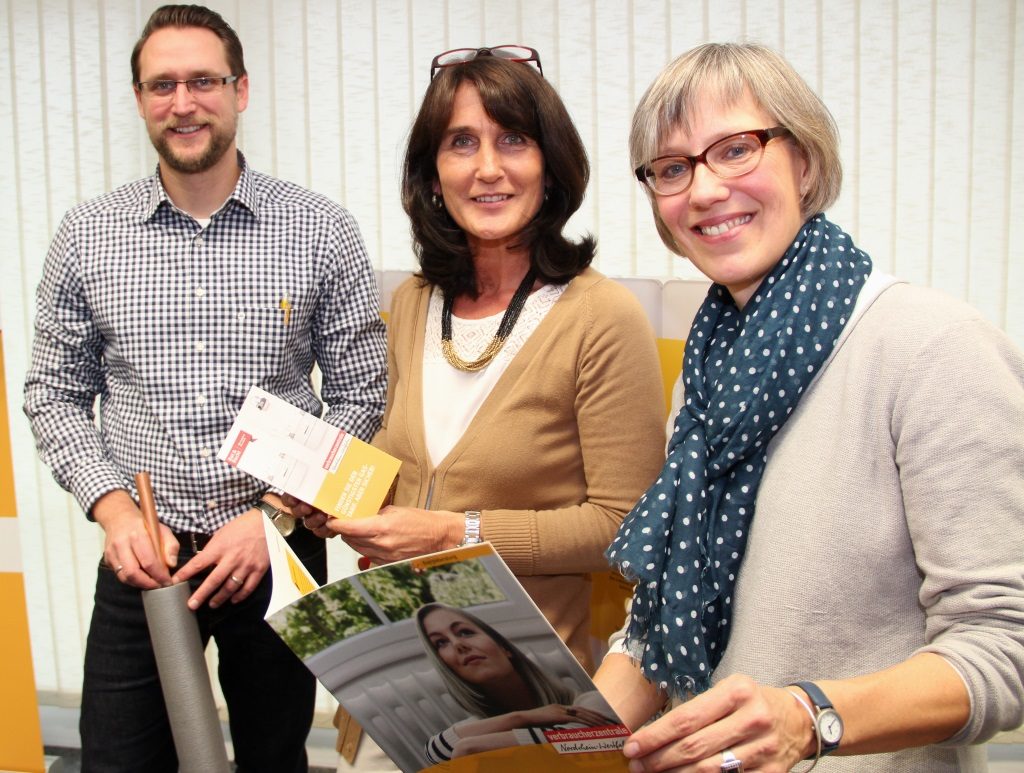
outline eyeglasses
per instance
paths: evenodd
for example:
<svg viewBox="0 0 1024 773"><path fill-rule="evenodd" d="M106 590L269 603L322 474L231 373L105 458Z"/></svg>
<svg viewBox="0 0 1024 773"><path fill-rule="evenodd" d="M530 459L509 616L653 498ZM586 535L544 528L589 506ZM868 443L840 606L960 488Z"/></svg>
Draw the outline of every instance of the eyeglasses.
<svg viewBox="0 0 1024 773"><path fill-rule="evenodd" d="M231 75L219 77L204 76L183 80L157 80L135 83L136 87L146 96L152 99L166 99L175 95L179 84L184 84L189 93L195 95L210 95L218 92L228 84L236 82L239 76Z"/></svg>
<svg viewBox="0 0 1024 773"><path fill-rule="evenodd" d="M738 177L754 170L759 164L763 156L765 147L770 140L777 137L791 136L791 132L782 126L736 133L715 142L697 156L669 155L659 157L634 169L637 179L658 195L669 196L686 191L692 183L697 163L704 163L713 173L722 178Z"/></svg>
<svg viewBox="0 0 1024 773"><path fill-rule="evenodd" d="M441 53L434 57L431 64L431 81L439 69L456 65L471 61L480 56L491 56L515 62L534 62L542 76L543 71L539 55L535 49L529 47L517 45L503 45L495 47L463 48L455 49Z"/></svg>

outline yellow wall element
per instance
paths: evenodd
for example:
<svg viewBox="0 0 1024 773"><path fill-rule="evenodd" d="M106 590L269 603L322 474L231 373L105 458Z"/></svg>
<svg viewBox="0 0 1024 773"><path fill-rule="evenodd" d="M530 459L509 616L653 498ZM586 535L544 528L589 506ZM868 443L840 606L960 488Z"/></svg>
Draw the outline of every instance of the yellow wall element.
<svg viewBox="0 0 1024 773"><path fill-rule="evenodd" d="M6 399L6 394L2 331L0 331L0 517L14 517L16 513L16 504L14 492L12 453L10 441L10 425Z"/></svg>
<svg viewBox="0 0 1024 773"><path fill-rule="evenodd" d="M681 371L683 353L685 345L685 340L663 338L657 338L657 344L662 374L665 399L665 411L667 419L670 408L672 393L675 382L679 379Z"/></svg>
<svg viewBox="0 0 1024 773"><path fill-rule="evenodd" d="M3 696L0 700L0 769L30 773L42 773L45 769L28 629L24 582L20 572L0 571L0 647L0 683ZM3 362L2 336L0 336L0 517L13 519L16 515L10 437L10 430Z"/></svg>
<svg viewBox="0 0 1024 773"><path fill-rule="evenodd" d="M633 584L628 581L616 570L592 573L591 610L591 634L602 655L606 649L609 636L621 628L625 620L627 602L632 596Z"/></svg>
<svg viewBox="0 0 1024 773"><path fill-rule="evenodd" d="M42 773L45 769L42 743L27 625L27 615L23 579L20 573L0 572L0 609L5 610L0 617L0 681L3 697L0 701L0 770Z"/></svg>

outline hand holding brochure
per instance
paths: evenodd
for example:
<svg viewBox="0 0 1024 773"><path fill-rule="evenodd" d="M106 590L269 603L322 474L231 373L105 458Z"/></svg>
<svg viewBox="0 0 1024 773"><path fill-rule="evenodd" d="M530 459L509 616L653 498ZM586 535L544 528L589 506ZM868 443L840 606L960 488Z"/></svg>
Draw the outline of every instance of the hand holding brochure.
<svg viewBox="0 0 1024 773"><path fill-rule="evenodd" d="M629 733L489 543L459 548L367 570L304 594L292 583L289 600L277 594L278 589L298 578L284 559L288 548L272 526L268 528L275 594L266 619L284 641L405 773L430 769L432 773L485 770L496 773L584 770L599 773L622 773L628 769L620 750Z"/></svg>
<svg viewBox="0 0 1024 773"><path fill-rule="evenodd" d="M221 460L335 517L363 517L376 514L396 477L400 463L397 459L258 387L252 386L218 454Z"/></svg>

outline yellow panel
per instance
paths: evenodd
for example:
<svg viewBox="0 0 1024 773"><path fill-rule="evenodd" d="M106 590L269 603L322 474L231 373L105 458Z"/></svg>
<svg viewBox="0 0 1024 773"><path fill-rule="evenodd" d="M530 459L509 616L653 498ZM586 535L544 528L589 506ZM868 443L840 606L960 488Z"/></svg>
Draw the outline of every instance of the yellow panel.
<svg viewBox="0 0 1024 773"><path fill-rule="evenodd" d="M28 773L41 773L45 770L43 750L29 641L23 579L19 573L0 573L0 608L5 612L0 617L0 683L4 697L0 702L0 770L21 771Z"/></svg>
<svg viewBox="0 0 1024 773"><path fill-rule="evenodd" d="M608 638L622 627L626 617L626 603L632 597L633 585L616 571L610 571L592 573L591 614L591 636L595 638L602 651L607 645Z"/></svg>
<svg viewBox="0 0 1024 773"><path fill-rule="evenodd" d="M16 502L14 494L14 488L12 454L10 440L10 424L6 396L5 373L4 366L2 332L0 330L0 517L12 517L16 515Z"/></svg>
<svg viewBox="0 0 1024 773"><path fill-rule="evenodd" d="M680 376L683 352L685 345L685 340L676 339L658 338L657 343L662 372L665 400L665 413L667 418L671 405L671 400L673 388L676 381Z"/></svg>

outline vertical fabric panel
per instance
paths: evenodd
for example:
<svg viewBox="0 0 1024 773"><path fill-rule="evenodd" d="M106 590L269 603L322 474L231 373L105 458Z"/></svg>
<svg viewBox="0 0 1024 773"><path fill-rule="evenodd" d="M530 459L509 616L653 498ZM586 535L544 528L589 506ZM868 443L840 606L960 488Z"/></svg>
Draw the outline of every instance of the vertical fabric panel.
<svg viewBox="0 0 1024 773"><path fill-rule="evenodd" d="M582 206L569 222L567 232L574 236L595 231L594 223L598 221L596 186L597 173L596 134L599 121L595 96L596 86L606 66L601 52L596 51L591 32L594 24L590 3L573 3L560 0L555 6L556 16L552 27L560 32L557 44L552 46L550 52L540 49L542 60L551 62L557 74L557 87L587 151L591 174L590 183ZM598 235L598 262L606 250L603 230ZM613 230L616 226L615 222L608 224ZM522 43L530 45L530 41L524 39Z"/></svg>
<svg viewBox="0 0 1024 773"><path fill-rule="evenodd" d="M1017 5L1014 9L1013 27L1015 44L1011 83L1007 90L1012 98L1012 109L1010 131L1011 139L1009 156L1010 172L1010 188L1007 200L1011 216L1008 220L1008 240L1009 248L1006 254L1007 268L1006 284L1002 295L1007 299L1024 299L1024 223L1024 219L1016 215L1024 210L1024 144L1018 140L1020 130L1024 125L1024 55L1018 41L1024 41L1024 14ZM1024 340L1024 304L1018 302L1007 304L1006 332L1019 344Z"/></svg>
<svg viewBox="0 0 1024 773"><path fill-rule="evenodd" d="M307 3L294 0L274 0L269 21L272 26L272 41L271 55L274 105L273 116L275 156L277 161L275 175L302 185L309 186L310 168L308 102L312 95L307 77L307 58L310 54L306 38L307 23L305 11Z"/></svg>
<svg viewBox="0 0 1024 773"><path fill-rule="evenodd" d="M643 186L632 176L632 165L629 158L628 139L632 116L632 107L637 104L660 70L678 55L671 41L672 21L666 18L666 4L635 2L632 25L634 36L645 41L645 46L633 48L631 60L631 75L629 109L626 118L626 133L619 154L621 158L621 184L630 194L633 227L630 244L630 248L635 257L633 273L639 275L658 276L672 273L674 267L688 265L666 248L656 231L650 200Z"/></svg>
<svg viewBox="0 0 1024 773"><path fill-rule="evenodd" d="M340 172L344 181L342 204L353 213L358 221L370 256L378 267L388 265L396 256L384 256L381 249L384 225L379 216L380 201L388 182L379 176L379 164L383 154L378 132L380 120L376 96L382 86L378 77L374 3L339 2L339 24L337 44L342 56L340 88L343 139L343 166ZM395 56L399 52L387 52Z"/></svg>
<svg viewBox="0 0 1024 773"><path fill-rule="evenodd" d="M307 49L304 54L309 97L304 105L308 122L305 127L307 138L307 163L309 167L309 187L343 204L345 199L340 172L343 165L344 118L340 101L337 97L341 78L338 39L339 12L336 4L322 3L308 7L305 31Z"/></svg>
<svg viewBox="0 0 1024 773"><path fill-rule="evenodd" d="M936 193L933 178L931 134L935 116L933 97L934 84L933 77L935 57L934 40L934 27L930 0L919 0L902 8L896 30L896 59L892 81L896 88L894 114L899 117L896 122L894 183L896 187L892 192L895 205L891 210L894 222L892 237L892 257L887 269L915 283L929 284L934 243L932 231L934 223L933 210Z"/></svg>
<svg viewBox="0 0 1024 773"><path fill-rule="evenodd" d="M570 233L592 232L599 238L598 268L617 276L697 279L695 268L666 249L655 232L648 200L631 175L626 144L633 107L658 71L684 50L707 40L756 40L779 48L824 99L839 123L846 180L841 198L829 213L888 270L971 302L1024 346L1024 249L1024 226L1015 214L1024 206L1024 150L1016 140L1024 127L1024 20L1018 0L903 0L685 0L475 0L210 0L242 36L250 78L250 105L240 121L239 144L255 168L309 186L348 207L360 224L372 261L386 275L416 268L399 191L402 155L410 125L427 86L430 58L451 47L520 43L535 47L577 126L592 161L592 181L582 208L570 222ZM37 687L49 700L73 703L80 688L82 653L102 535L38 462L27 423L19 409L32 336L33 296L50 239L67 208L153 170L157 159L135 108L128 57L145 21L162 0L1 0L0 8L0 201L0 236L6 249L0 264L0 296L10 408L10 435ZM332 570L348 571L349 554L332 543Z"/></svg>
<svg viewBox="0 0 1024 773"><path fill-rule="evenodd" d="M1012 137L1009 125L1011 91L1006 88L1006 76L1013 71L1011 40L1005 33L1016 0L985 3L984 12L976 14L974 22L975 65L973 69L973 117L971 165L971 203L969 229L969 280L967 300L996 325L1005 325L1008 299L1003 292L1006 277L1007 227L1011 214L1006 207L1010 169L1007 163Z"/></svg>
<svg viewBox="0 0 1024 773"><path fill-rule="evenodd" d="M853 38L860 41L859 68L856 85L859 99L855 106L857 121L856 145L848 149L855 154L852 167L844 156L844 167L871 171L855 180L860 189L853 191L859 204L858 223L870 223L870 229L857 229L859 246L871 254L879 270L892 270L892 250L894 210L892 206L895 177L894 164L898 147L895 134L895 85L898 77L897 52L895 45L894 12L887 0L868 0L860 4L859 23L860 35ZM846 146L849 137L842 137Z"/></svg>
<svg viewBox="0 0 1024 773"><path fill-rule="evenodd" d="M408 41L413 36L409 24L408 7L413 0L382 0L376 10L377 52L388 52L373 59L382 86L377 92L379 123L379 153L375 170L367 163L366 173L377 176L379 184L379 217L383 223L395 224L382 232L380 260L389 262L396 259L407 260L411 250L406 221L400 198L400 172L405 144L413 116L408 90L399 85L408 80L413 65L408 54Z"/></svg>
<svg viewBox="0 0 1024 773"><path fill-rule="evenodd" d="M594 65L601 68L596 81L596 131L590 148L594 177L590 190L596 199L596 222L602 224L599 234L600 258L596 266L609 275L633 275L633 239L621 216L631 210L635 191L627 181L628 169L625 150L632 106L620 96L630 92L630 51L620 42L628 38L630 31L629 6L625 4L595 3L592 32L593 37Z"/></svg>
<svg viewBox="0 0 1024 773"><path fill-rule="evenodd" d="M931 284L959 298L967 297L969 262L969 235L972 212L970 181L974 107L972 91L974 44L972 7L966 3L957 4L935 3L935 8L934 124L931 147L934 188L934 249L941 252L941 258L937 253L932 268Z"/></svg>

